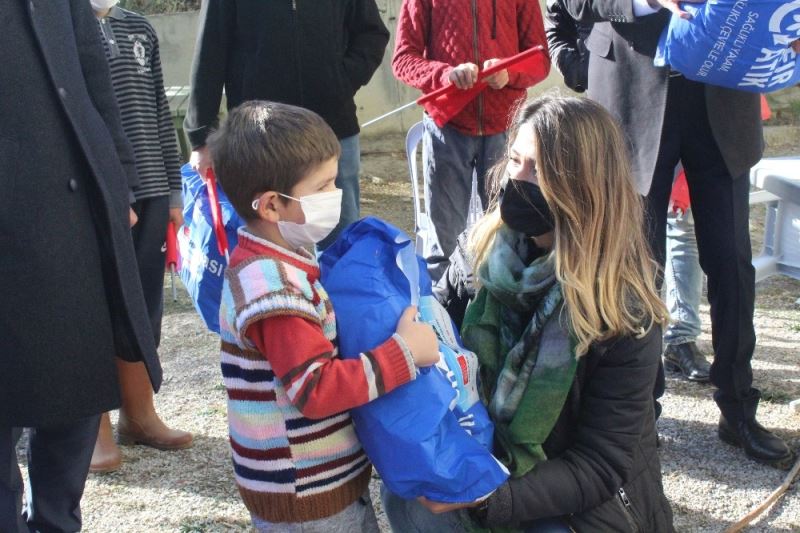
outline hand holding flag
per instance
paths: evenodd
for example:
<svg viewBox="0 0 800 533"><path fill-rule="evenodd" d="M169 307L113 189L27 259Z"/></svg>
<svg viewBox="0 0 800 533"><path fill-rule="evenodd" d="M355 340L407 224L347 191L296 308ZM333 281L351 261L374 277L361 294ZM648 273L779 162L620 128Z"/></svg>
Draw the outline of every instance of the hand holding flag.
<svg viewBox="0 0 800 533"><path fill-rule="evenodd" d="M535 46L523 52L502 60L498 60L490 66L479 72L476 83L466 90L459 89L455 84L446 86L425 95L416 100L428 113L439 127L443 126L489 85L489 81L496 82L494 75L506 70L507 74L522 73L534 78L537 82L542 80L546 77L549 70L549 58L543 46Z"/></svg>
<svg viewBox="0 0 800 533"><path fill-rule="evenodd" d="M455 80L451 80L452 84L426 94L417 99L362 124L363 128L415 105L421 105L434 120L438 126L442 127L488 86L496 89L501 88L508 83L508 79L502 80L510 74L515 73L524 74L538 83L547 77L550 63L547 51L539 45L508 58L500 60L496 59L487 60L484 64L484 70L477 72L476 80L464 73L463 80L460 71ZM470 64L469 71L478 66L468 63L457 66L455 70Z"/></svg>

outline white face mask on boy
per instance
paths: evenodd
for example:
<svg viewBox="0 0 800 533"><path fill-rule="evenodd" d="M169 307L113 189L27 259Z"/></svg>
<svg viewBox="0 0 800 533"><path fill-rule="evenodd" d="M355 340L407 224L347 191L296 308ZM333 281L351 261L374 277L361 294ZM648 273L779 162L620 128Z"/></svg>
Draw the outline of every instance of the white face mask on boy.
<svg viewBox="0 0 800 533"><path fill-rule="evenodd" d="M287 221L278 221L278 229L282 237L294 248L310 247L321 241L331 233L338 223L340 218L342 193L342 189L336 189L332 191L318 193L297 198L282 194L286 198L298 201L305 218L304 224ZM252 207L257 208L257 199Z"/></svg>

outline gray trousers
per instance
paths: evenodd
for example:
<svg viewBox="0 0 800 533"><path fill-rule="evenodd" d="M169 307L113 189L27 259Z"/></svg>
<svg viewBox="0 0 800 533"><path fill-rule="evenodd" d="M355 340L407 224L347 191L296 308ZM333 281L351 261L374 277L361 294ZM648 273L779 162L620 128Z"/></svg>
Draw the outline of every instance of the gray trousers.
<svg viewBox="0 0 800 533"><path fill-rule="evenodd" d="M487 205L486 181L487 173L503 156L506 142L506 133L484 136L473 136L464 134L446 125L440 129L429 116L425 115L423 119L424 128L423 141L423 172L427 197L430 201L430 206L426 206L433 226L430 238L425 241L423 251L433 283L441 277L449 263L449 258L455 248L458 235L466 229L472 188L473 170L477 176L477 190L483 207Z"/></svg>

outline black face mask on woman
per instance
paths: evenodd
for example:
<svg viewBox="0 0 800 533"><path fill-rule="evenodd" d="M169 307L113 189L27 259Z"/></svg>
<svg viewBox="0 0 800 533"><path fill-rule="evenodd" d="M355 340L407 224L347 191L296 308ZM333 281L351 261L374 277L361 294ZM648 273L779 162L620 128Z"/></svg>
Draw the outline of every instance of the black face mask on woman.
<svg viewBox="0 0 800 533"><path fill-rule="evenodd" d="M528 181L508 179L500 200L500 212L502 221L512 229L531 237L543 235L553 230L554 226L554 219L538 185Z"/></svg>

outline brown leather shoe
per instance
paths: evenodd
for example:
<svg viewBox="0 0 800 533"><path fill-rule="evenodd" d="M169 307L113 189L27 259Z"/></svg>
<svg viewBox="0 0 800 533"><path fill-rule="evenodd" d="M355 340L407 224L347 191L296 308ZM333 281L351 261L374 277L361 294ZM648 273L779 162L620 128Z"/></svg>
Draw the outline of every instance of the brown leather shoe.
<svg viewBox="0 0 800 533"><path fill-rule="evenodd" d="M114 439L113 431L108 413L104 413L101 418L100 426L91 461L89 471L93 473L106 473L115 471L120 468L122 460L122 455Z"/></svg>
<svg viewBox="0 0 800 533"><path fill-rule="evenodd" d="M185 449L191 447L193 443L193 435L188 432L172 429L165 425L156 414L146 421L139 421L124 415L121 410L118 426L118 440L120 444L127 445L139 444L149 446L161 450L172 450Z"/></svg>

